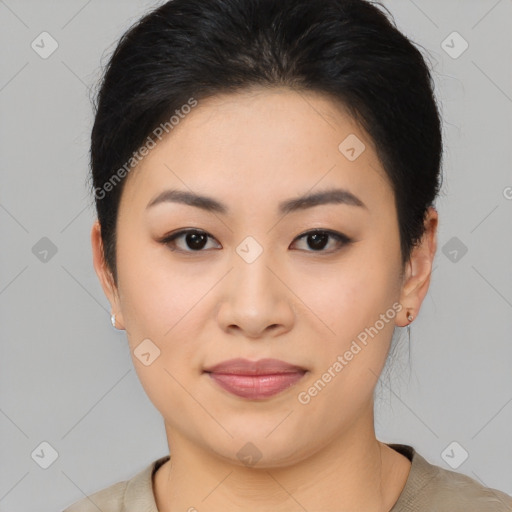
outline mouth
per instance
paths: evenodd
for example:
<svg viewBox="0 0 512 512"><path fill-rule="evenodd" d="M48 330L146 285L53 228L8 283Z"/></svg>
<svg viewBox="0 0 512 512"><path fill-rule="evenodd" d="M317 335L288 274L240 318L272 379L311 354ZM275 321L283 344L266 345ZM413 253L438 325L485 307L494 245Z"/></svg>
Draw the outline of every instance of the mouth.
<svg viewBox="0 0 512 512"><path fill-rule="evenodd" d="M203 370L215 383L223 389L238 397L255 400L268 398L284 391L299 382L308 371L304 368L274 359L263 359L256 361L251 361L244 359L232 359Z"/></svg>

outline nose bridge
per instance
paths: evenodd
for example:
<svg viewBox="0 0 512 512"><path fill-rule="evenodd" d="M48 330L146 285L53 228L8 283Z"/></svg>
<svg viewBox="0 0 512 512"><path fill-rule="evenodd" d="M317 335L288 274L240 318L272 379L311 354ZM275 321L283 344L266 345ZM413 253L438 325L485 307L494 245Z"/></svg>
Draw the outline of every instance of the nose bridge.
<svg viewBox="0 0 512 512"><path fill-rule="evenodd" d="M281 327L276 333L283 329L288 330L293 321L293 309L286 291L287 289L276 276L280 272L274 268L276 262L272 251L268 251L252 237L247 237L237 246L233 255L233 268L228 277L229 283L220 305L218 320L224 329L232 328L236 326L248 336L253 337L261 336L268 327Z"/></svg>
<svg viewBox="0 0 512 512"><path fill-rule="evenodd" d="M268 267L272 268L272 255L271 251L267 249L257 240L252 236L247 236L236 248L234 258L234 270L235 290L242 293L246 292L252 295L259 294L264 290L267 294L273 291L275 283L271 282L276 279Z"/></svg>

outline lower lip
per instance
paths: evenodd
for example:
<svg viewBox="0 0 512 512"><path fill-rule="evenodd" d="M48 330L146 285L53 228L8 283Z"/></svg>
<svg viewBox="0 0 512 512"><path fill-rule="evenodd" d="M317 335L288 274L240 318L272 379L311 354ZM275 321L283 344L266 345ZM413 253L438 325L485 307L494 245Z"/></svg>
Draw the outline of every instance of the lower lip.
<svg viewBox="0 0 512 512"><path fill-rule="evenodd" d="M288 373L266 375L248 375L209 373L209 376L221 387L227 391L242 398L253 399L263 399L277 394L294 385L304 376L305 372L290 372Z"/></svg>

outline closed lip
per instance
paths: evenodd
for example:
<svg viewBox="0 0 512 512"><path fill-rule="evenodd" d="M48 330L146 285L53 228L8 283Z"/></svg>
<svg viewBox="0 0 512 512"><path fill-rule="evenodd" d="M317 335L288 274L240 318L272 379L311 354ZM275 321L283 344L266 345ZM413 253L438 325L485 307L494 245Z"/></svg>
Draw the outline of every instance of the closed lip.
<svg viewBox="0 0 512 512"><path fill-rule="evenodd" d="M203 372L210 373L220 373L238 375L267 375L287 373L303 373L307 370L297 365L291 364L281 360L268 358L253 361L241 358L236 358L221 362L213 366L205 368Z"/></svg>

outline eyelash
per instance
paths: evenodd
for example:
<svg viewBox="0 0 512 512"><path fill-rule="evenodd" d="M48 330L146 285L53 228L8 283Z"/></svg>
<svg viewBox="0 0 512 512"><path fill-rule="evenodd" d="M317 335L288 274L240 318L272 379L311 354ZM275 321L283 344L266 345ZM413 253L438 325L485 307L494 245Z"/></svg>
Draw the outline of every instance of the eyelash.
<svg viewBox="0 0 512 512"><path fill-rule="evenodd" d="M322 229L315 229L306 232L298 236L294 241L303 239L310 235L319 234L325 234L335 239L341 245L336 249L328 251L322 250L307 250L303 252L307 252L321 254L331 254L340 250L345 246L349 245L353 240L342 233L330 230ZM206 232L198 229L189 229L185 230L182 230L167 236L160 240L161 243L169 247L176 239L188 234L208 235L207 236L213 239L213 237ZM191 253L198 253L207 251L202 249L198 250L186 250L171 248L172 252Z"/></svg>

